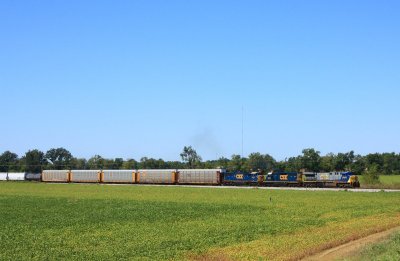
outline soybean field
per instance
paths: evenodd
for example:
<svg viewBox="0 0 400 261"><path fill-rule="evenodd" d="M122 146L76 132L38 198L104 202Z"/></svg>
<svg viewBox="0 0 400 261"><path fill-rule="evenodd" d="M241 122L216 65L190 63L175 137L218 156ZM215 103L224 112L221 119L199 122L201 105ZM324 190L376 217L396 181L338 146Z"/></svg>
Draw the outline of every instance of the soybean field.
<svg viewBox="0 0 400 261"><path fill-rule="evenodd" d="M379 231L400 225L400 193L359 193L323 191L287 191L283 190L194 188L171 186L119 186L75 184L54 184L22 182L0 182L0 260L112 260L116 259L133 260L202 260L234 259L264 260L301 258L332 246Z"/></svg>

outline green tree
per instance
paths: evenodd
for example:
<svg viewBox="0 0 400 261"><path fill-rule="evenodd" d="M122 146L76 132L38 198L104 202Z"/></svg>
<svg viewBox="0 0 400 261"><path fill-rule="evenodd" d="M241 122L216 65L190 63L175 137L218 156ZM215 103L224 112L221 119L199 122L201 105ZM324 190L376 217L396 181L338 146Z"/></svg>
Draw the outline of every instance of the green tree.
<svg viewBox="0 0 400 261"><path fill-rule="evenodd" d="M122 158L115 158L114 161L114 168L117 169L122 169L123 164L124 162Z"/></svg>
<svg viewBox="0 0 400 261"><path fill-rule="evenodd" d="M166 168L171 169L181 169L186 168L186 167L185 163L183 163L180 161L167 161L166 163L165 161L166 167Z"/></svg>
<svg viewBox="0 0 400 261"><path fill-rule="evenodd" d="M88 165L87 167L87 160L83 158L73 158L71 161L70 165L71 167L69 168L74 169L83 170L87 169Z"/></svg>
<svg viewBox="0 0 400 261"><path fill-rule="evenodd" d="M220 157L217 161L215 167L216 168L222 168L226 169L228 166L230 161L229 159L224 157Z"/></svg>
<svg viewBox="0 0 400 261"><path fill-rule="evenodd" d="M24 165L23 169L21 170L28 172L37 173L41 172L43 168L47 165L47 161L44 153L36 149L32 150L29 150L22 159L21 159Z"/></svg>
<svg viewBox="0 0 400 261"><path fill-rule="evenodd" d="M142 169L162 169L166 168L166 166L165 162L161 159L155 160L157 159L152 158L142 157L139 164L139 168Z"/></svg>
<svg viewBox="0 0 400 261"><path fill-rule="evenodd" d="M264 155L258 152L256 153L251 153L248 158L247 163L247 168L253 171L262 170L267 171L272 170L276 167L276 162L274 158L268 154Z"/></svg>
<svg viewBox="0 0 400 261"><path fill-rule="evenodd" d="M48 167L52 169L60 170L63 169L67 169L71 168L71 165L73 158L72 154L67 150L63 148L52 148L46 152L45 157L49 163L50 163Z"/></svg>
<svg viewBox="0 0 400 261"><path fill-rule="evenodd" d="M338 171L342 171L348 169L353 161L355 156L354 155L354 151L351 151L347 153L338 153L334 161L334 170Z"/></svg>
<svg viewBox="0 0 400 261"><path fill-rule="evenodd" d="M105 162L104 158L103 158L99 155L95 155L88 160L87 165L89 169L94 170L103 169Z"/></svg>
<svg viewBox="0 0 400 261"><path fill-rule="evenodd" d="M231 159L228 164L228 168L227 166L228 171L245 171L247 170L246 166L247 162L247 159L246 158L242 158L241 155L233 154L235 155L232 155Z"/></svg>
<svg viewBox="0 0 400 261"><path fill-rule="evenodd" d="M376 184L380 182L379 177L379 167L377 164L373 164L371 165L370 165L366 172L365 171L363 175L364 177L364 182L368 184Z"/></svg>
<svg viewBox="0 0 400 261"><path fill-rule="evenodd" d="M124 161L122 167L124 169L138 169L138 162L136 160L132 159L127 159L129 160Z"/></svg>
<svg viewBox="0 0 400 261"><path fill-rule="evenodd" d="M298 171L302 168L305 168L302 165L302 157L300 156L296 156L298 157L291 157L285 162L285 166L284 170L287 171Z"/></svg>
<svg viewBox="0 0 400 261"><path fill-rule="evenodd" d="M103 169L122 169L123 165L124 162L122 158L117 158L113 159L105 159L103 160L104 164L103 165Z"/></svg>
<svg viewBox="0 0 400 261"><path fill-rule="evenodd" d="M378 171L380 171L382 170L384 161L383 160L382 154L376 153L372 153L374 154L369 154L365 156L366 160L366 164L368 169L372 166L373 166L374 164Z"/></svg>
<svg viewBox="0 0 400 261"><path fill-rule="evenodd" d="M328 172L333 170L335 169L335 165L336 157L334 153L329 153L325 156L321 157L321 170L324 171Z"/></svg>
<svg viewBox="0 0 400 261"><path fill-rule="evenodd" d="M9 151L6 151L0 155L0 172L17 171L18 171L20 166L19 165L18 159L18 155Z"/></svg>
<svg viewBox="0 0 400 261"><path fill-rule="evenodd" d="M301 157L301 162L302 168L304 168L309 171L311 171L318 172L320 169L321 158L319 154L321 153L318 151L316 151L312 148L307 148L309 149L305 149L302 151L303 155Z"/></svg>
<svg viewBox="0 0 400 261"><path fill-rule="evenodd" d="M383 163L382 170L384 174L389 175L395 174L399 174L400 162L400 157L399 157L394 153L383 153L382 155L383 159Z"/></svg>
<svg viewBox="0 0 400 261"><path fill-rule="evenodd" d="M355 156L351 164L350 165L350 171L357 175L361 175L365 171L366 167L366 161L365 157L364 157L360 155L355 155Z"/></svg>
<svg viewBox="0 0 400 261"><path fill-rule="evenodd" d="M180 155L182 159L182 161L186 163L187 164L189 168L194 168L196 165L197 164L202 161L202 160L201 156L197 154L196 150L194 149L190 146L185 146L182 153Z"/></svg>
<svg viewBox="0 0 400 261"><path fill-rule="evenodd" d="M115 164L114 159L104 159L103 169L116 169L116 168Z"/></svg>

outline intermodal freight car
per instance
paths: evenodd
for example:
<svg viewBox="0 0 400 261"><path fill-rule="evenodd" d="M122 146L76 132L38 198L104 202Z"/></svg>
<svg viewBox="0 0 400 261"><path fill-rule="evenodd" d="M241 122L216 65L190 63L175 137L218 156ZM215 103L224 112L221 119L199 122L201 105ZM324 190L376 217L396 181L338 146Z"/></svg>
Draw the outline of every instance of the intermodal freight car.
<svg viewBox="0 0 400 261"><path fill-rule="evenodd" d="M177 179L177 183L180 184L190 184L197 185L195 184L206 185L219 185L223 179L223 173L224 173L222 169L180 169L176 171Z"/></svg>
<svg viewBox="0 0 400 261"><path fill-rule="evenodd" d="M101 182L106 183L136 183L136 171L134 170L103 170L101 173Z"/></svg>
<svg viewBox="0 0 400 261"><path fill-rule="evenodd" d="M101 179L100 180L101 175L101 171L99 170L71 170L70 173L70 180L71 182L82 183L100 183Z"/></svg>
<svg viewBox="0 0 400 261"><path fill-rule="evenodd" d="M42 181L47 182L70 182L70 171L68 170L43 170L42 175Z"/></svg>
<svg viewBox="0 0 400 261"><path fill-rule="evenodd" d="M170 169L162 170L164 169L155 170L147 169L137 170L137 183L146 184L175 184L176 182L176 170Z"/></svg>

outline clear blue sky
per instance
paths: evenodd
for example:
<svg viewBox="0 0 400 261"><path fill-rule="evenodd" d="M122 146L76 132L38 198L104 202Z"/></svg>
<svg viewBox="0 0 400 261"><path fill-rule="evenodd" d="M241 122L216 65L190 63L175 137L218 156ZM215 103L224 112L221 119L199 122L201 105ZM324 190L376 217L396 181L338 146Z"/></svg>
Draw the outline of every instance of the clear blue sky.
<svg viewBox="0 0 400 261"><path fill-rule="evenodd" d="M204 159L241 154L241 111L244 106L244 156L252 152L268 153L279 159L300 154L303 148L315 147L323 153L354 151L361 154L373 152L400 152L400 1L123 1L25 1L3 0L0 4L0 79L1 101L0 153L8 149L20 155L30 149L37 148L44 151L54 147L65 147L75 156L88 158L96 154L109 158L118 157L139 159L144 156L177 161L184 145L193 145Z"/></svg>

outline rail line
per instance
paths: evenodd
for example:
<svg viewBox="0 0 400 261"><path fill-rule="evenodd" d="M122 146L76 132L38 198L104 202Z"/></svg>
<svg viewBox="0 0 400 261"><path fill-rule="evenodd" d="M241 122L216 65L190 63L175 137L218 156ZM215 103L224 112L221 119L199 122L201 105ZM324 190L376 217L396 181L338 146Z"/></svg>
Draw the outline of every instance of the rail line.
<svg viewBox="0 0 400 261"><path fill-rule="evenodd" d="M124 184L102 183L58 183L44 182L47 184L62 184L69 185L67 184L89 185L112 186L132 186L163 187L173 187L196 188L202 188L225 189L245 189L249 190L249 189L272 190L284 190L307 191L333 191L338 192L342 191L351 192L359 192L376 193L381 192L400 193L400 189L377 189L343 188L314 188L306 187L308 188L300 187L277 187L243 186L231 186L221 185L223 186L216 185L212 186L208 185L175 185L153 184Z"/></svg>

